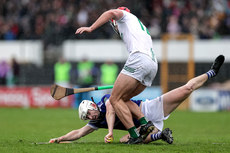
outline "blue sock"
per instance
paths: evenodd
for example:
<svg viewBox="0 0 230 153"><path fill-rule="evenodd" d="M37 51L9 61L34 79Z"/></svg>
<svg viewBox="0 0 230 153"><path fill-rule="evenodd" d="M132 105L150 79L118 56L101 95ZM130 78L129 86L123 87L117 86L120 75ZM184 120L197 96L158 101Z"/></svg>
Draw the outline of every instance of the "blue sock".
<svg viewBox="0 0 230 153"><path fill-rule="evenodd" d="M151 134L151 140L154 141L161 139L161 131L159 131L159 132L155 134Z"/></svg>
<svg viewBox="0 0 230 153"><path fill-rule="evenodd" d="M216 75L215 71L211 69L212 70L210 70L207 72L205 73L208 75L208 79L213 78L215 75L216 77Z"/></svg>

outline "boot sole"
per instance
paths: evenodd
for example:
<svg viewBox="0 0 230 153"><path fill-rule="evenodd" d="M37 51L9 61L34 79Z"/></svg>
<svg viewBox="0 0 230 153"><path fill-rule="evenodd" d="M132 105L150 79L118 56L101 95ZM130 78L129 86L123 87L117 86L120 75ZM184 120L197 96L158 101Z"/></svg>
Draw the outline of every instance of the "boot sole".
<svg viewBox="0 0 230 153"><path fill-rule="evenodd" d="M212 69L216 72L214 73L218 73L218 72L220 68L224 62L225 61L225 57L223 55L219 55L215 60L213 66L212 64Z"/></svg>
<svg viewBox="0 0 230 153"><path fill-rule="evenodd" d="M168 129L164 131L163 132L164 137L165 135L166 140L163 140L170 144L174 143L173 142L173 139L171 142L171 137L169 136L168 135L169 132L171 136L172 132L172 131ZM169 140L170 140L170 141L169 142Z"/></svg>
<svg viewBox="0 0 230 153"><path fill-rule="evenodd" d="M146 138L149 134L150 133L154 130L154 126L150 126L147 130L146 134L143 135L142 138L144 141Z"/></svg>

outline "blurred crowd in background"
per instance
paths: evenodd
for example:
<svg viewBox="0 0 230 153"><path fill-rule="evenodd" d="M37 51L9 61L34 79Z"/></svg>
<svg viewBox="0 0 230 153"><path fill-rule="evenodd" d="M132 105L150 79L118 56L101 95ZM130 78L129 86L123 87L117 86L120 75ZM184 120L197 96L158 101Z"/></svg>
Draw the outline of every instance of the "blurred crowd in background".
<svg viewBox="0 0 230 153"><path fill-rule="evenodd" d="M194 35L196 39L230 39L230 0L128 0L40 0L0 0L0 40L42 40L45 52L48 46L52 45L56 46L61 45L64 40L71 39L120 39L107 23L92 33L83 35L74 35L77 28L83 26L90 26L104 11L122 6L128 7L147 27L153 39L160 39L163 33L177 34L184 33L190 33ZM67 80L67 83L76 83L83 86L88 86L88 84L111 84L112 81L106 83L102 82L109 78L103 78L108 69L111 68L110 72L114 75L112 80L114 81L116 76L119 71L119 63L115 63L112 68L108 66L112 61L107 61L104 63L89 63L83 60L76 63L72 63L62 64L70 61L57 60L49 66L45 64L45 67L39 68L32 65L23 65L17 66L18 64L14 58L12 62L0 61L0 84L4 85L26 84L49 84L53 81L58 82L62 79ZM59 78L61 69L70 76L63 76L66 78ZM156 81L159 85L159 76L157 76ZM42 75L45 79L36 79ZM84 81L81 77L87 76ZM198 68L195 72L199 72ZM74 78L72 82L70 78Z"/></svg>
<svg viewBox="0 0 230 153"><path fill-rule="evenodd" d="M123 0L0 0L0 39L5 40L43 39L46 44L60 44L63 40L70 39L104 39L116 37L114 33L108 25L104 26L99 30L89 35L79 36L74 35L76 28L82 26L90 26L104 11L121 6L126 6L130 8L132 13L136 15L147 27L153 39L159 39L162 33L168 32L173 34L178 33L192 33L196 38L205 39L228 38L230 37L230 0L150 0L131 0L127 1Z"/></svg>

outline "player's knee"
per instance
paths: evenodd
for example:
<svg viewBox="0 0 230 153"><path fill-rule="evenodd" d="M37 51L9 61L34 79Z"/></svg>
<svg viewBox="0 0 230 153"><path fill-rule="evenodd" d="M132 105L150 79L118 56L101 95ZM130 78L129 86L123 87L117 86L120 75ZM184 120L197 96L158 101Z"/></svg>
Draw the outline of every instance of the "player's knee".
<svg viewBox="0 0 230 153"><path fill-rule="evenodd" d="M193 92L193 85L190 83L186 83L188 84L184 85L184 89L186 94L191 94L189 93Z"/></svg>
<svg viewBox="0 0 230 153"><path fill-rule="evenodd" d="M111 94L110 98L110 102L113 106L114 105L117 103L121 100L125 102L129 101L130 99L130 97L126 96L125 95L121 97L116 96L112 96Z"/></svg>
<svg viewBox="0 0 230 153"><path fill-rule="evenodd" d="M127 96L123 96L122 99L124 102L128 102L131 98L132 97Z"/></svg>
<svg viewBox="0 0 230 153"><path fill-rule="evenodd" d="M124 102L128 102L132 97L133 95L125 93L126 94L123 94L121 98Z"/></svg>

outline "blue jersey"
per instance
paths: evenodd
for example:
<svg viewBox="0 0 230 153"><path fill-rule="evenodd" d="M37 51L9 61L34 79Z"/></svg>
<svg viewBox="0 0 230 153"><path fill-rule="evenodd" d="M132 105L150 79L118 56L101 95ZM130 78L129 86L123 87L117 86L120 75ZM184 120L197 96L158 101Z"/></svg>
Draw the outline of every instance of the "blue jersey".
<svg viewBox="0 0 230 153"><path fill-rule="evenodd" d="M95 129L102 128L108 128L106 118L106 107L105 103L107 99L108 100L110 96L110 94L108 94L104 95L101 99L101 101L97 103L97 105L100 111L100 115L98 119L96 120L90 120L88 123L88 125ZM115 118L114 129L126 130L125 126L122 123L117 116ZM133 118L134 123L136 127L139 127L140 125L139 121L137 119ZM141 100L130 100L135 103L139 106L140 106L141 102Z"/></svg>

